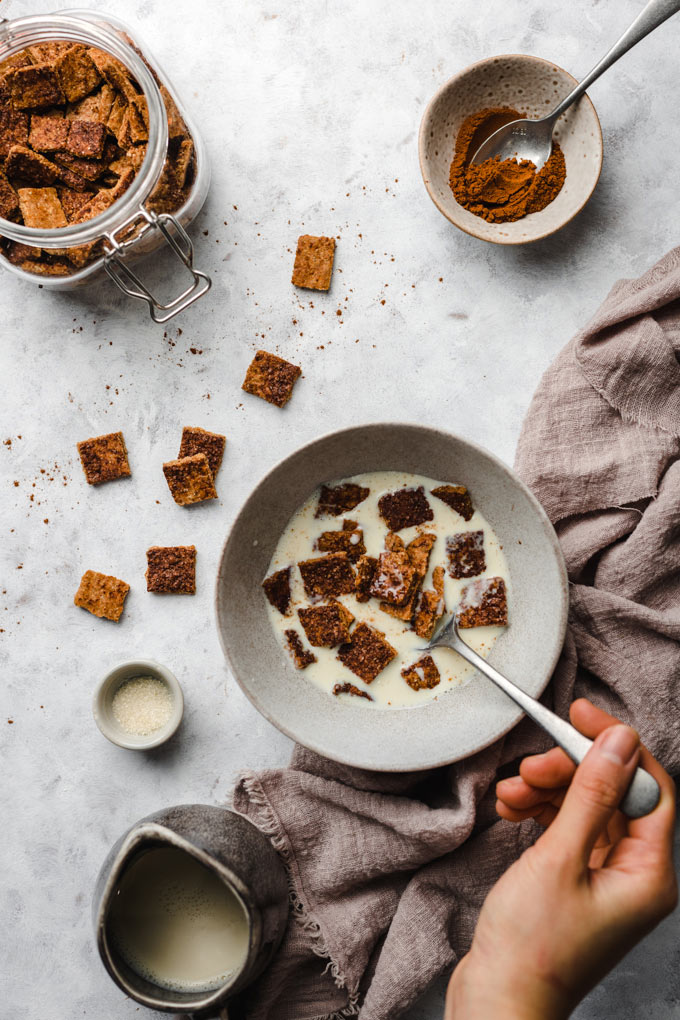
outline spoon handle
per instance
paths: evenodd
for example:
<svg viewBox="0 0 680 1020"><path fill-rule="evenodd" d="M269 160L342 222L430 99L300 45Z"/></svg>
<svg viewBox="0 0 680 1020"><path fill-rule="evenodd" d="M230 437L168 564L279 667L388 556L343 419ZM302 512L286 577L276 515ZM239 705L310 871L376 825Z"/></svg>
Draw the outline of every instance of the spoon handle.
<svg viewBox="0 0 680 1020"><path fill-rule="evenodd" d="M556 121L590 86L600 75L646 36L674 14L680 10L680 0L650 0L627 30L598 63L546 119Z"/></svg>
<svg viewBox="0 0 680 1020"><path fill-rule="evenodd" d="M591 747L593 742L568 723L523 691L499 672L458 637L450 643L454 649L499 687L523 709L525 713L546 731L577 765L581 762ZM652 811L658 803L660 792L657 781L647 772L638 766L619 809L630 818L642 817Z"/></svg>

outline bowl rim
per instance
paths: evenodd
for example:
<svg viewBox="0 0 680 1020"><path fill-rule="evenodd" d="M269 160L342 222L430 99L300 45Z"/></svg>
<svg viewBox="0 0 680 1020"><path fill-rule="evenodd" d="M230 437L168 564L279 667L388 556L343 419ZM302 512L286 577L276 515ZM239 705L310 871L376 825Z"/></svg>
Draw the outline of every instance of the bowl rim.
<svg viewBox="0 0 680 1020"><path fill-rule="evenodd" d="M176 733L182 721L184 712L184 698L180 683L171 671L156 660L138 658L119 661L108 670L97 684L93 695L92 710L95 722L101 733L112 743L124 749L145 751L161 746ZM146 736L131 734L129 739L124 736L122 730L111 723L110 718L108 694L113 685L120 686L128 680L145 674L152 675L166 683L171 692L173 703L172 713L166 725Z"/></svg>
<svg viewBox="0 0 680 1020"><path fill-rule="evenodd" d="M249 701L264 718L288 738L327 759L345 765L370 771L397 773L405 771L397 767L365 765L336 753L331 754L324 747L312 740L301 741L297 734L274 717L242 680L235 667L223 634L220 607L220 592L226 552L245 508L260 487L291 458L302 455L313 446L358 429L389 428L409 428L450 438L465 444L473 451L490 460L511 481L520 487L533 508L555 556L560 580L560 593L558 638L544 681L533 697L539 698L548 686L563 650L568 623L569 583L563 552L554 528L538 499L517 473L496 455L472 440L441 428L410 421L369 421L328 431L304 443L281 458L256 481L245 498L228 530L221 547L214 591L215 622L221 647L230 672ZM483 743L462 755L456 754L436 762L429 761L417 766L411 766L408 771L421 771L454 763L486 749L511 731L525 714L520 708L512 711L509 724L495 732Z"/></svg>
<svg viewBox="0 0 680 1020"><path fill-rule="evenodd" d="M595 107L587 92L582 96L579 102L584 102L591 108L598 131L599 149L599 159L596 177L592 188L579 207L562 223L533 237L521 239L511 239L499 237L489 237L454 221L440 202L432 190L426 170L425 148L426 144L426 122L433 106L453 85L470 72L476 69L503 59L517 58L550 66L566 76L576 86L579 82L575 77L554 61L528 54L512 53L503 53L481 59L467 66L443 83L427 103L421 119L418 136L418 151L421 174L426 191L439 212L455 227L468 235L492 244L503 246L517 246L534 243L553 235L570 223L583 209L592 196L601 176L604 155L602 127Z"/></svg>

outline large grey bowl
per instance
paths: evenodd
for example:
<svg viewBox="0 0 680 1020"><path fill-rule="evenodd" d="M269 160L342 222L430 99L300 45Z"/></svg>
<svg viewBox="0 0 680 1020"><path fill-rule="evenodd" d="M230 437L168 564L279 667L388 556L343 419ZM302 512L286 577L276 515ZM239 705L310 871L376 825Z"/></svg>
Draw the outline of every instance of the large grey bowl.
<svg viewBox="0 0 680 1020"><path fill-rule="evenodd" d="M380 709L339 701L312 685L293 665L276 640L270 626L261 585L279 537L298 506L323 482L374 470L408 471L468 486L473 499L497 533L507 557L512 583L509 627L494 646L489 660L534 697L543 693L558 658L566 629L568 594L566 570L555 532L535 497L507 466L478 446L446 432L417 425L385 423L355 427L323 436L286 458L258 484L240 512L223 547L216 589L217 620L221 644L236 679L252 703L268 720L297 742L335 761L372 770L397 771L419 770L459 760L490 744L518 723L522 712L482 676L419 708Z"/></svg>

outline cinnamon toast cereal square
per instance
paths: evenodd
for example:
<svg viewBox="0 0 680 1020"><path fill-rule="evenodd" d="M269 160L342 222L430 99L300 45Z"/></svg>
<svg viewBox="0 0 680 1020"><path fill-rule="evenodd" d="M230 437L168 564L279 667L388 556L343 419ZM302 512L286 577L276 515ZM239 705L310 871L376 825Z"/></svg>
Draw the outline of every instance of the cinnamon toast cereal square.
<svg viewBox="0 0 680 1020"><path fill-rule="evenodd" d="M431 490L431 494L442 501L463 517L465 521L469 521L472 517L474 513L474 508L468 491L466 487L462 485L442 485Z"/></svg>
<svg viewBox="0 0 680 1020"><path fill-rule="evenodd" d="M370 684L397 654L395 649L387 642L383 633L367 624L362 622L355 627L352 633L350 641L339 648L337 657L345 666L362 679L365 683Z"/></svg>
<svg viewBox="0 0 680 1020"><path fill-rule="evenodd" d="M433 589L429 589L422 592L413 618L413 629L419 637L429 640L434 630L435 624L445 612L444 587L445 572L443 567L439 565L433 569Z"/></svg>
<svg viewBox="0 0 680 1020"><path fill-rule="evenodd" d="M483 573L486 567L483 530L458 533L446 538L446 550L449 564L448 569L451 576L458 579L473 577Z"/></svg>
<svg viewBox="0 0 680 1020"><path fill-rule="evenodd" d="M0 218L9 220L14 219L19 211L19 200L16 192L2 172L0 172Z"/></svg>
<svg viewBox="0 0 680 1020"><path fill-rule="evenodd" d="M24 182L38 186L45 185L51 185L59 175L59 167L49 160L25 146L15 145L10 148L5 165L5 171L8 177L12 179L17 178Z"/></svg>
<svg viewBox="0 0 680 1020"><path fill-rule="evenodd" d="M71 103L77 102L90 94L99 85L101 78L85 46L79 44L72 47L58 57L54 64L61 88L67 101Z"/></svg>
<svg viewBox="0 0 680 1020"><path fill-rule="evenodd" d="M147 550L147 567L146 576L148 592L161 593L196 594L196 549L194 545L189 546L161 547L152 547Z"/></svg>
<svg viewBox="0 0 680 1020"><path fill-rule="evenodd" d="M350 633L349 628L354 619L353 614L339 602L335 601L329 604L298 609L298 616L310 645L320 647L334 647L350 640Z"/></svg>
<svg viewBox="0 0 680 1020"><path fill-rule="evenodd" d="M198 427L184 427L178 456L179 459L201 453L206 455L214 479L217 475L222 461L227 438L223 435L214 433Z"/></svg>
<svg viewBox="0 0 680 1020"><path fill-rule="evenodd" d="M290 581L291 567L287 567L273 573L262 582L262 586L265 592L267 598L271 605L278 610L280 614L284 616L289 615L291 596L291 586Z"/></svg>
<svg viewBox="0 0 680 1020"><path fill-rule="evenodd" d="M163 470L174 501L180 505L189 505L218 497L206 455L202 453L164 463Z"/></svg>
<svg viewBox="0 0 680 1020"><path fill-rule="evenodd" d="M84 159L101 159L103 155L105 142L107 138L107 129L104 124L89 120L76 119L67 122L70 126L67 143L65 147L71 155Z"/></svg>
<svg viewBox="0 0 680 1020"><path fill-rule="evenodd" d="M306 668L317 661L316 657L312 652L305 648L299 635L295 629L286 629L284 633L289 651L293 659L296 668L300 670Z"/></svg>
<svg viewBox="0 0 680 1020"><path fill-rule="evenodd" d="M74 604L86 610L96 616L118 622L122 614L126 597L130 589L129 585L116 577L89 570L83 574L77 593L74 598Z"/></svg>
<svg viewBox="0 0 680 1020"><path fill-rule="evenodd" d="M388 614L408 622L413 616L421 584L426 575L428 570L430 554L437 537L431 533L422 533L412 540L404 550L416 574L416 580L406 601L399 606L386 601L381 603L380 609ZM390 535L390 538L395 539L399 537Z"/></svg>
<svg viewBox="0 0 680 1020"><path fill-rule="evenodd" d="M55 188L50 188L19 189L17 193L24 224L29 227L44 229L54 229L67 226L68 222Z"/></svg>
<svg viewBox="0 0 680 1020"><path fill-rule="evenodd" d="M302 235L298 239L292 278L293 285L301 288L328 291L330 287L334 260L335 242L334 238L322 236Z"/></svg>
<svg viewBox="0 0 680 1020"><path fill-rule="evenodd" d="M15 109L20 110L36 109L55 106L65 102L65 98L60 85L57 73L49 64L44 63L15 68L5 76L10 89L12 104Z"/></svg>
<svg viewBox="0 0 680 1020"><path fill-rule="evenodd" d="M0 160L5 160L13 146L18 145L24 147L28 146L29 134L29 117L26 113L15 110L11 107L0 104Z"/></svg>
<svg viewBox="0 0 680 1020"><path fill-rule="evenodd" d="M70 171L90 182L96 181L102 174L105 168L103 162L95 159L78 157L67 151L61 151L54 154L54 161L59 167Z"/></svg>
<svg viewBox="0 0 680 1020"><path fill-rule="evenodd" d="M357 527L357 522L346 520L343 524L342 529L324 532L319 536L315 544L315 548L323 552L346 552L350 560L355 564L366 552L362 529Z"/></svg>
<svg viewBox="0 0 680 1020"><path fill-rule="evenodd" d="M419 525L432 520L434 515L425 495L423 486L412 488L406 488L382 495L378 502L379 513L391 531L396 532L405 528Z"/></svg>
<svg viewBox="0 0 680 1020"><path fill-rule="evenodd" d="M275 355L259 349L248 369L241 389L279 407L283 407L291 397L294 385L301 374L300 368Z"/></svg>
<svg viewBox="0 0 680 1020"><path fill-rule="evenodd" d="M69 122L61 116L33 114L30 121L29 144L34 150L44 153L54 152L65 147L67 142L69 131Z"/></svg>
<svg viewBox="0 0 680 1020"><path fill-rule="evenodd" d="M394 606L400 606L407 602L418 579L417 572L404 549L392 551L388 550L379 554L377 568L370 589L370 593L373 597L381 599Z"/></svg>
<svg viewBox="0 0 680 1020"><path fill-rule="evenodd" d="M122 432L117 432L88 439L77 444L84 472L88 483L94 485L132 475L131 474L126 448Z"/></svg>
<svg viewBox="0 0 680 1020"><path fill-rule="evenodd" d="M315 514L316 517L331 516L339 516L352 510L369 496L370 490L355 483L348 482L335 486L322 485L320 492L318 504Z"/></svg>
<svg viewBox="0 0 680 1020"><path fill-rule="evenodd" d="M377 558L367 555L363 555L357 563L357 570L355 580L355 596L358 602L367 602L370 597L370 589L377 568L378 562Z"/></svg>
<svg viewBox="0 0 680 1020"><path fill-rule="evenodd" d="M85 204L92 198L90 193L72 189L68 187L59 187L57 190L62 207L69 223L72 222Z"/></svg>
<svg viewBox="0 0 680 1020"><path fill-rule="evenodd" d="M505 583L501 577L478 578L463 590L456 614L458 626L462 628L469 628L483 626L507 626L508 622L507 595Z"/></svg>
<svg viewBox="0 0 680 1020"><path fill-rule="evenodd" d="M337 597L344 594L350 594L354 592L355 577L352 565L346 553L338 552L300 562L298 565L307 597L312 600Z"/></svg>
<svg viewBox="0 0 680 1020"><path fill-rule="evenodd" d="M359 688L355 685L349 682L335 684L332 691L333 695L338 696L346 694L372 701L374 700L369 693Z"/></svg>
<svg viewBox="0 0 680 1020"><path fill-rule="evenodd" d="M432 689L438 685L441 679L439 671L433 659L430 655L426 655L412 665L401 670L401 675L409 686L415 691L426 689Z"/></svg>

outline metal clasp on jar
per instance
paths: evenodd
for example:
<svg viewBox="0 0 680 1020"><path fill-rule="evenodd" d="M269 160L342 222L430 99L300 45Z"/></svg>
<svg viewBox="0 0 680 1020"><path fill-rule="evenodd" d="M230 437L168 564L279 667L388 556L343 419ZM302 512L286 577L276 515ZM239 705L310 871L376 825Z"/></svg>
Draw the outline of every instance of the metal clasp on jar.
<svg viewBox="0 0 680 1020"><path fill-rule="evenodd" d="M113 232L103 235L109 247L104 262L104 268L109 276L126 295L145 301L148 305L152 319L162 325L206 294L212 285L211 279L205 274L195 269L193 265L194 251L192 241L181 223L172 215L167 213L157 214L142 207ZM158 230L175 255L194 278L192 284L174 299L165 304L158 301L145 285L126 263L126 254L151 230Z"/></svg>

